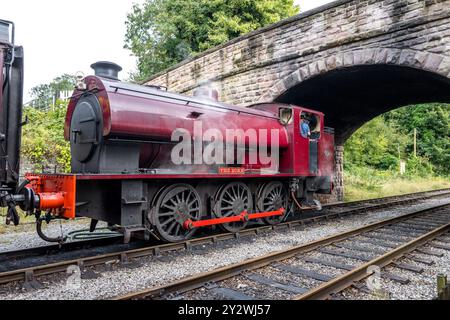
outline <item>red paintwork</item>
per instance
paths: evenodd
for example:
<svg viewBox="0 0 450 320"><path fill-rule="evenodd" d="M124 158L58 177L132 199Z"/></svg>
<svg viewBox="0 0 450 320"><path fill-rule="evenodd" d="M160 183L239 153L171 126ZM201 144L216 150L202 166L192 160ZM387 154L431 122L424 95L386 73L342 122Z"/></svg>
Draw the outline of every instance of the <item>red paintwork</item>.
<svg viewBox="0 0 450 320"><path fill-rule="evenodd" d="M75 218L76 212L75 213L76 205L76 175L53 174L49 175L45 174L30 174L25 174L26 179L30 181L30 183L27 187L32 188L35 193L40 197L40 209L57 209L56 214L64 218L71 219Z"/></svg>
<svg viewBox="0 0 450 320"><path fill-rule="evenodd" d="M202 227L222 224L234 222L245 222L251 220L262 219L260 218L279 216L285 212L285 208L280 208L279 210L267 212L248 214L247 211L242 212L240 215L227 217L209 219L194 221L190 220L186 220L183 224L184 229L190 230L190 229Z"/></svg>
<svg viewBox="0 0 450 320"><path fill-rule="evenodd" d="M102 107L103 119L103 135L107 138L111 136L128 139L156 140L170 141L172 133L178 128L185 129L193 136L194 132L194 123L201 120L203 133L209 129L218 129L222 134L227 142L225 130L230 129L241 130L256 129L258 142L262 139L267 140L269 145L274 146L278 144L280 148L280 161L279 172L299 176L310 176L315 175L309 172L309 140L300 135L300 115L304 111L317 115L320 120L321 136L319 140L319 170L318 175L329 175L333 173L334 150L330 150L333 142L332 137L324 132L324 115L319 112L302 107L290 106L293 110L293 120L290 124L285 126L281 125L278 119L278 111L280 104L274 103L254 105L247 108L234 106L196 97L189 97L167 92L153 88L104 79L89 75L85 80L88 90L96 94ZM140 159L140 168L151 168L151 162L162 163L168 163L166 156L171 154L168 146L157 147L144 143L141 148ZM68 107L65 124L65 138L69 140L69 128L73 112L79 98L83 91L75 91ZM245 152L244 166L248 174L248 169L257 170L266 166L260 164L248 165L250 152ZM192 167L183 173L205 173L210 171L210 167ZM280 134L278 141L271 141L270 133L272 129L276 129ZM259 129L266 129L267 133L260 136ZM244 144L248 144L247 136ZM154 158L157 151L158 157Z"/></svg>
<svg viewBox="0 0 450 320"><path fill-rule="evenodd" d="M221 174L201 173L195 174L196 173L192 174L94 174L74 175L77 180L134 180L165 179L215 179L220 178L224 179L229 178L245 178L282 177L295 177L295 174L247 174L243 175L229 174Z"/></svg>
<svg viewBox="0 0 450 320"><path fill-rule="evenodd" d="M319 175L324 176L332 176L334 173L335 160L334 151L334 134L323 132L321 139L321 143L319 143Z"/></svg>
<svg viewBox="0 0 450 320"><path fill-rule="evenodd" d="M106 92L105 87L100 79L96 77L92 76L85 77L85 82L87 86L87 91L91 92L96 93L98 99L102 107L103 119L103 135L105 136L109 134L111 129L111 113L107 91ZM75 90L69 102L66 115L64 127L64 136L66 140L70 141L70 129L71 117L79 100L80 96L86 91Z"/></svg>
<svg viewBox="0 0 450 320"><path fill-rule="evenodd" d="M103 111L104 136L130 137L151 140L159 140L170 141L172 133L178 128L187 130L193 136L193 126L195 121L202 121L204 132L209 129L218 129L224 137L226 142L231 142L226 139L225 129L233 129L238 130L256 129L258 136L258 142L264 135L270 145L277 145L281 148L286 148L289 144L285 127L280 124L277 117L270 112L251 109L224 104L208 100L202 100L197 97L188 97L151 88L114 81L110 81L92 76L85 78L88 90L95 92L101 103ZM79 97L83 93L76 90L69 104L65 122L65 138L69 141L69 129L72 115ZM278 129L280 134L279 141L271 141L270 129ZM258 129L267 129L267 135L260 133ZM248 137L245 143L248 144Z"/></svg>
<svg viewBox="0 0 450 320"><path fill-rule="evenodd" d="M285 209L283 208L281 208L278 210L267 212L256 213L250 214L248 216L248 220L252 220L264 218L269 217L281 216L282 215L285 213Z"/></svg>
<svg viewBox="0 0 450 320"><path fill-rule="evenodd" d="M56 192L52 193L40 193L38 194L40 199L39 205L39 209L49 209L60 208L64 207L65 199L65 193L63 192Z"/></svg>

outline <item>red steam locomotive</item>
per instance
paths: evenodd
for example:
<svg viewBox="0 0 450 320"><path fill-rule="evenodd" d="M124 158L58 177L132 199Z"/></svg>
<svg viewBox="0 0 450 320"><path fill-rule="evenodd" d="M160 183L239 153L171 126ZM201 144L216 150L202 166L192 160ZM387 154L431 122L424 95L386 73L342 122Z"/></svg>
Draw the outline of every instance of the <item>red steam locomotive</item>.
<svg viewBox="0 0 450 320"><path fill-rule="evenodd" d="M126 83L118 80L119 65L108 62L99 62L92 65L96 75L79 80L68 105L64 134L71 147L72 174L25 174L25 179L19 184L19 157L22 116L23 61L22 48L14 45L12 23L0 20L0 31L3 27L3 40L0 33L0 94L2 106L0 124L0 204L8 208L8 222L19 223L16 206L37 218L37 233L46 241L62 241L62 238L49 238L42 232L41 224L56 219L91 218L91 231L95 230L98 221L106 221L110 227L122 230L128 240L132 232L139 232L147 237L152 235L169 242L185 240L192 236L196 229L206 226L217 225L228 232L236 232L245 227L250 220L261 220L268 224L280 223L293 210L295 202L299 208L314 205L313 193L331 194L334 165L334 130L324 126L324 114L301 107L276 103L259 104L244 108L217 102L217 92L209 88L198 89L192 97L167 92L164 88Z"/></svg>

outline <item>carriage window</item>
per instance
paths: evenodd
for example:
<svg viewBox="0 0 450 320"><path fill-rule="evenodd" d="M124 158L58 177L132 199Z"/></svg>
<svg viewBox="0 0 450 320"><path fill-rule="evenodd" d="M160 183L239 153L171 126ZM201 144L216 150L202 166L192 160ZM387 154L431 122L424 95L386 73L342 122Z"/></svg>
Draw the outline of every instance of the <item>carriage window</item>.
<svg viewBox="0 0 450 320"><path fill-rule="evenodd" d="M300 125L300 131L301 135L305 138L315 139L319 139L320 137L320 120L319 116L308 112L302 112L301 114Z"/></svg>

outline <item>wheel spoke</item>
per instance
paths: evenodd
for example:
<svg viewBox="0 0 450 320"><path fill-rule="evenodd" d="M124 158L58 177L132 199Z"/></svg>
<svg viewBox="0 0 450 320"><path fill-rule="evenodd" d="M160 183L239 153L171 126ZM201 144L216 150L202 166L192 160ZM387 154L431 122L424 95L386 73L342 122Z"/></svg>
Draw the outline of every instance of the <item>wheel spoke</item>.
<svg viewBox="0 0 450 320"><path fill-rule="evenodd" d="M188 207L191 207L194 203L198 202L198 199L194 198L191 202L188 203Z"/></svg>
<svg viewBox="0 0 450 320"><path fill-rule="evenodd" d="M170 234L172 233L170 232L174 229L173 228L178 224L175 220L169 227L167 230L167 233Z"/></svg>
<svg viewBox="0 0 450 320"><path fill-rule="evenodd" d="M163 227L165 226L172 221L175 221L175 218L173 217L168 219L167 220L159 225L162 227Z"/></svg>
<svg viewBox="0 0 450 320"><path fill-rule="evenodd" d="M183 191L179 193L180 195L181 202L185 202L185 198L184 200L185 195L185 191Z"/></svg>
<svg viewBox="0 0 450 320"><path fill-rule="evenodd" d="M229 196L234 202L237 198L237 197L235 193L234 188L229 188L231 189L227 191L229 195Z"/></svg>
<svg viewBox="0 0 450 320"><path fill-rule="evenodd" d="M166 203L161 207L166 208L167 208L173 211L174 212L176 211L176 207L174 206L170 206L170 205Z"/></svg>
<svg viewBox="0 0 450 320"><path fill-rule="evenodd" d="M243 198L244 194L245 196L245 191L247 191L243 188L238 188L241 190L240 197L241 198Z"/></svg>
<svg viewBox="0 0 450 320"><path fill-rule="evenodd" d="M175 231L175 235L178 235L180 233L181 225L179 224L177 224Z"/></svg>
<svg viewBox="0 0 450 320"><path fill-rule="evenodd" d="M224 199L223 200L223 201L233 205L234 203L235 202L230 200Z"/></svg>
<svg viewBox="0 0 450 320"><path fill-rule="evenodd" d="M189 209L189 213L196 212L200 211L199 210L199 207L197 207Z"/></svg>
<svg viewBox="0 0 450 320"><path fill-rule="evenodd" d="M159 213L158 216L159 217L165 217L172 216L175 214L172 212L167 212L163 213Z"/></svg>
<svg viewBox="0 0 450 320"><path fill-rule="evenodd" d="M235 213L233 211L229 211L225 213L224 216L224 217L228 217L233 215Z"/></svg>
<svg viewBox="0 0 450 320"><path fill-rule="evenodd" d="M237 186L233 186L231 189L235 197L235 199L239 199L240 195L239 194L239 188Z"/></svg>

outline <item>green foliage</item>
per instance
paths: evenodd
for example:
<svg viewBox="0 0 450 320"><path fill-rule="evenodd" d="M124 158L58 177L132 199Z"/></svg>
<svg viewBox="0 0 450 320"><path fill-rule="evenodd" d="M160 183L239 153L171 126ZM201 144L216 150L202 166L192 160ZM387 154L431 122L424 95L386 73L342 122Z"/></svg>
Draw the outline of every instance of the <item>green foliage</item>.
<svg viewBox="0 0 450 320"><path fill-rule="evenodd" d="M410 176L419 176L423 177L435 174L444 175L450 175L450 104L429 104L425 105L410 106L398 109L378 117L367 123L357 131L353 135L345 144L345 168L355 172L360 167L368 167L378 170L387 170L398 171L400 159L406 161L406 174ZM418 131L417 142L417 158L413 154L413 131L415 127Z"/></svg>
<svg viewBox="0 0 450 320"><path fill-rule="evenodd" d="M417 192L421 191L438 189L450 187L450 180L444 177L413 175L412 174L402 175L395 171L389 170L382 170L371 168L372 167L354 167L344 172L345 190L345 197L346 201L351 201L372 198L378 198L388 196Z"/></svg>
<svg viewBox="0 0 450 320"><path fill-rule="evenodd" d="M75 81L73 76L66 74L57 77L51 82L47 84L42 84L34 87L30 90L31 98L32 96L31 106L38 109L46 109L56 103L56 102L60 97L61 93L67 91L71 91L74 89Z"/></svg>
<svg viewBox="0 0 450 320"><path fill-rule="evenodd" d="M130 49L138 59L138 72L132 76L134 80L142 80L179 62L191 56L241 35L278 21L298 13L299 8L294 5L294 0L231 0L227 1L219 0L147 0L141 5L135 4L128 16L126 23L125 48Z"/></svg>
<svg viewBox="0 0 450 320"><path fill-rule="evenodd" d="M29 123L23 127L21 156L33 165L35 170L42 171L52 169L51 166L56 165L59 172L70 172L70 147L68 142L64 140L63 133L67 103L57 99L55 106L47 110L37 109L33 107L25 107L24 112L24 116L28 117Z"/></svg>
<svg viewBox="0 0 450 320"><path fill-rule="evenodd" d="M353 166L368 166L380 169L395 169L399 164L400 157L404 156L404 150L407 143L406 137L400 134L395 127L387 122L381 117L377 117L366 124L352 135L345 145L345 162L346 168Z"/></svg>
<svg viewBox="0 0 450 320"><path fill-rule="evenodd" d="M401 108L393 111L383 116L387 121L397 124L401 133L410 137L414 129L417 128L417 154L422 157L428 159L438 173L443 174L450 174L450 104L437 104L426 104ZM410 155L413 151L413 140L409 137L405 150Z"/></svg>
<svg viewBox="0 0 450 320"><path fill-rule="evenodd" d="M434 168L430 161L425 158L421 157L411 157L407 160L406 165L407 170L406 173L408 176L427 177L431 176L434 172Z"/></svg>

